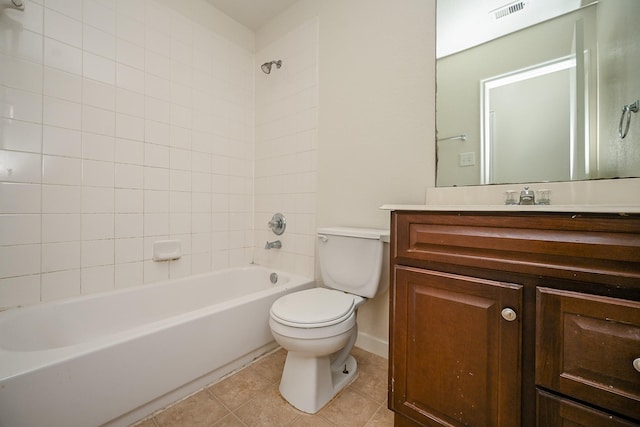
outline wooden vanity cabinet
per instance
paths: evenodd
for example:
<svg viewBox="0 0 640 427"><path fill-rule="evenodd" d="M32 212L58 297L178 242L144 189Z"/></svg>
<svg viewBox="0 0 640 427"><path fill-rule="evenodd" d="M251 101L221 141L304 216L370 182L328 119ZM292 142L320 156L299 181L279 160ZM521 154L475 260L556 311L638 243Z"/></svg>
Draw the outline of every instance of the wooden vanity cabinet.
<svg viewBox="0 0 640 427"><path fill-rule="evenodd" d="M509 427L640 426L640 372L633 366L640 353L640 215L628 215L522 212L481 212L393 211L391 219L391 265L389 383L389 408L395 412L395 426L484 426Z"/></svg>

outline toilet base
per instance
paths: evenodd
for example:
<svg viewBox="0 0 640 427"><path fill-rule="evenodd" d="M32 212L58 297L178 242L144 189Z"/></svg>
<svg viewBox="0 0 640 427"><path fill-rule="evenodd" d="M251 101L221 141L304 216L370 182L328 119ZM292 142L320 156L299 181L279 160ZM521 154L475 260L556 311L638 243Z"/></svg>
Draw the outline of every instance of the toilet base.
<svg viewBox="0 0 640 427"><path fill-rule="evenodd" d="M343 365L332 370L330 356L316 357L289 351L285 364L279 389L281 394L291 405L304 412L314 414L330 401L334 396L355 379L357 372L357 363L354 357L349 355Z"/></svg>

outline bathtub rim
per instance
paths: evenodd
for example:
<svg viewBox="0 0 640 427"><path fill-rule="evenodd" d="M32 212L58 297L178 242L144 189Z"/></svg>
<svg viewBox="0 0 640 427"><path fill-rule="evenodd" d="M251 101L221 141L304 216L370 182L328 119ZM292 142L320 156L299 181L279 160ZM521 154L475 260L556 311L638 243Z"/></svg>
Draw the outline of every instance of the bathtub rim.
<svg viewBox="0 0 640 427"><path fill-rule="evenodd" d="M274 272L290 279L284 285L275 285L269 288L183 313L176 314L128 329L103 335L90 340L50 349L28 350L8 350L0 346L0 384L5 381L61 363L72 360L109 347L114 343L125 343L149 334L157 333L169 326L181 325L215 312L233 307L237 305L275 293L281 293L295 287L313 283L313 279L276 269L269 268L259 265L250 265L230 268L130 287L41 303L14 308L0 312L0 324L11 318L39 308L45 305L65 305L85 300L98 298L113 294L124 294L132 292L141 292L147 289L175 284L187 279L197 279L208 276L220 275L225 272L234 271L259 270Z"/></svg>

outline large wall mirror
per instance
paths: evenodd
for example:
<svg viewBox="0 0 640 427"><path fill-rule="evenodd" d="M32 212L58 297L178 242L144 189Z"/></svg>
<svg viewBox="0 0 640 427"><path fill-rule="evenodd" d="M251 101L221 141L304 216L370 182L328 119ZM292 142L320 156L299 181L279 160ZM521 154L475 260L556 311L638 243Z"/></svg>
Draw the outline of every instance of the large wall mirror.
<svg viewBox="0 0 640 427"><path fill-rule="evenodd" d="M437 168L436 185L440 187L634 177L640 177L640 112L636 102L640 97L640 33L637 22L640 18L640 0L437 0Z"/></svg>

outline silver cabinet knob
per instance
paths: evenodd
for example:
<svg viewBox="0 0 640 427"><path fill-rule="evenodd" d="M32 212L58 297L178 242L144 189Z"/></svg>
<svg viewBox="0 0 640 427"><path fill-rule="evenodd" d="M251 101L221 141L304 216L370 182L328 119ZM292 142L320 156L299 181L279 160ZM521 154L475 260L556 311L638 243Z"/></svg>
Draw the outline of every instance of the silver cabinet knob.
<svg viewBox="0 0 640 427"><path fill-rule="evenodd" d="M633 360L633 366L636 371L640 372L640 357Z"/></svg>
<svg viewBox="0 0 640 427"><path fill-rule="evenodd" d="M504 308L501 312L501 314L504 319L508 321L512 321L516 320L517 316L516 312L513 309L509 308Z"/></svg>

